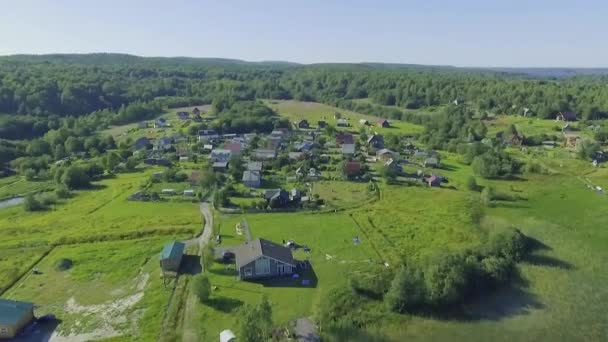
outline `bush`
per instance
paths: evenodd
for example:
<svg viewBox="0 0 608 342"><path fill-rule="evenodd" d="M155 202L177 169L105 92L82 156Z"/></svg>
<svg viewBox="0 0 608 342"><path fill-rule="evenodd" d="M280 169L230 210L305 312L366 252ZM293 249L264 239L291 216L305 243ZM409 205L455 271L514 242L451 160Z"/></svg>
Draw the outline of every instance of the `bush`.
<svg viewBox="0 0 608 342"><path fill-rule="evenodd" d="M37 211L41 211L45 209L44 205L39 201L35 197L34 195L27 195L24 200L24 208L25 210L30 212Z"/></svg>
<svg viewBox="0 0 608 342"><path fill-rule="evenodd" d="M401 266L392 282L389 290L385 297L385 303L391 311L400 312L413 311L418 309L424 305L426 301L426 289L423 275L419 269L405 265L406 266Z"/></svg>
<svg viewBox="0 0 608 342"><path fill-rule="evenodd" d="M192 280L192 289L201 302L207 302L211 294L211 285L209 280L207 276L203 274L200 274L195 276Z"/></svg>
<svg viewBox="0 0 608 342"><path fill-rule="evenodd" d="M479 185L478 185L474 176L470 176L467 180L467 188L471 191L479 191Z"/></svg>
<svg viewBox="0 0 608 342"><path fill-rule="evenodd" d="M63 258L61 258L55 262L55 269L58 271L65 271L69 269L73 266L73 261L69 259Z"/></svg>
<svg viewBox="0 0 608 342"><path fill-rule="evenodd" d="M28 181L32 181L36 179L36 174L37 176L36 170L29 168L30 169L26 169L24 172L25 179Z"/></svg>
<svg viewBox="0 0 608 342"><path fill-rule="evenodd" d="M56 197L62 199L69 198L71 195L71 193L67 186L63 185L59 185L56 189L55 192Z"/></svg>
<svg viewBox="0 0 608 342"><path fill-rule="evenodd" d="M57 197L52 193L46 193L39 196L39 199L42 205L46 207L56 203L57 201Z"/></svg>

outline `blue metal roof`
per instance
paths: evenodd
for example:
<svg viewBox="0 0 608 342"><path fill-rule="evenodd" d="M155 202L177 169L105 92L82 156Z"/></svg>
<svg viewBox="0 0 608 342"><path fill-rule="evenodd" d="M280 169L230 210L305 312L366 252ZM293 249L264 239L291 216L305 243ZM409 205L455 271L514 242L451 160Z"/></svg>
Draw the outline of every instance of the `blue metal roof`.
<svg viewBox="0 0 608 342"><path fill-rule="evenodd" d="M18 323L23 317L23 316L28 314L28 312L32 310L34 306L32 303L15 301L6 299L0 299L0 324L5 325L13 325Z"/></svg>
<svg viewBox="0 0 608 342"><path fill-rule="evenodd" d="M161 260L172 259L182 256L185 248L185 244L181 242L173 242L164 246L164 247L161 253L160 258Z"/></svg>

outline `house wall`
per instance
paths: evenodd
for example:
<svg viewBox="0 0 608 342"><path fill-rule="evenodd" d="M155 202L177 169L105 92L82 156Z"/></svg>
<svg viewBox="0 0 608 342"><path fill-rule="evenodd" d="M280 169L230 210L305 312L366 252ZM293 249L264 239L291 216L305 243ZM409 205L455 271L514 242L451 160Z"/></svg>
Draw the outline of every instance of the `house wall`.
<svg viewBox="0 0 608 342"><path fill-rule="evenodd" d="M28 325L34 318L33 309L23 316L21 320L14 325L0 325L0 339L7 339L12 338L16 336L18 332Z"/></svg>
<svg viewBox="0 0 608 342"><path fill-rule="evenodd" d="M289 265L280 262L274 259L268 258L270 261L270 274L256 274L255 265L255 260L245 265L239 269L239 279L243 280L246 279L255 279L276 277L280 276L278 268L279 264L285 265L285 272L283 272L283 275L288 275L293 273L294 269ZM247 269L251 269L251 275L247 277L245 270Z"/></svg>
<svg viewBox="0 0 608 342"><path fill-rule="evenodd" d="M179 258L164 259L160 261L160 265L163 270L176 272L179 271L180 266L181 262L181 257Z"/></svg>

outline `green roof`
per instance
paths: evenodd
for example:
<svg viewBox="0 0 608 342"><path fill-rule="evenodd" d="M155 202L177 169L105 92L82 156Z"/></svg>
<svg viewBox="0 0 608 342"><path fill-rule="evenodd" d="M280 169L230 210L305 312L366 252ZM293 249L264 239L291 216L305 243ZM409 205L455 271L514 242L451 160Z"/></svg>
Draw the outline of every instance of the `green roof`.
<svg viewBox="0 0 608 342"><path fill-rule="evenodd" d="M173 242L166 245L165 246L162 251L160 257L161 260L172 259L174 259L182 256L185 248L185 244L181 242Z"/></svg>
<svg viewBox="0 0 608 342"><path fill-rule="evenodd" d="M0 299L0 324L7 325L13 325L18 323L23 317L23 316L28 314L28 312L32 310L34 306L32 303L15 301L6 299Z"/></svg>

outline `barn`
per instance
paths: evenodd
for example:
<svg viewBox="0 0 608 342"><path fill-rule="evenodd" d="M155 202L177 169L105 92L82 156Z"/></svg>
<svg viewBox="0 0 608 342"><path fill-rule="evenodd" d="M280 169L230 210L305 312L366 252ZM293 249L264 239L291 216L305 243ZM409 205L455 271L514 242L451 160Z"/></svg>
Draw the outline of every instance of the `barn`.
<svg viewBox="0 0 608 342"><path fill-rule="evenodd" d="M181 262L184 254L185 244L181 242L173 242L164 246L160 256L160 265L162 270L165 271L178 272L180 267Z"/></svg>
<svg viewBox="0 0 608 342"><path fill-rule="evenodd" d="M32 303L15 301L6 299L0 299L0 339L8 339L13 338L34 319L34 306Z"/></svg>

